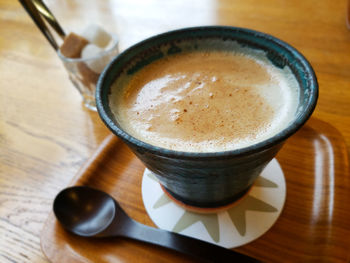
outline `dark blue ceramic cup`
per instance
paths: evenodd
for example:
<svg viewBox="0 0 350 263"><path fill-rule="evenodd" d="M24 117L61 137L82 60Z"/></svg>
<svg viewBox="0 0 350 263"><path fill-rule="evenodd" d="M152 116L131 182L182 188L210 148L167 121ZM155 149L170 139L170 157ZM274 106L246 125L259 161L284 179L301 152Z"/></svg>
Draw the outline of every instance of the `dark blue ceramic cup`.
<svg viewBox="0 0 350 263"><path fill-rule="evenodd" d="M306 59L296 50L286 43L270 35L243 28L216 26L188 28L172 31L149 38L129 48L119 55L109 64L101 75L97 86L96 97L97 108L101 118L110 130L124 141L149 170L155 174L163 186L177 199L189 205L201 207L216 207L228 204L246 193L264 168L278 152L285 140L297 131L305 123L312 113L316 105L318 94L318 85L313 69ZM221 152L183 152L165 149L141 141L128 134L118 123L111 111L109 105L109 97L112 85L118 79L132 76L136 72L146 65L166 56L181 52L199 49L204 45L206 49L217 50L228 50L235 43L241 46L264 51L269 60L278 68L289 67L295 76L300 86L299 105L293 121L285 128L269 139L245 148ZM120 89L124 85L118 85L112 88Z"/></svg>

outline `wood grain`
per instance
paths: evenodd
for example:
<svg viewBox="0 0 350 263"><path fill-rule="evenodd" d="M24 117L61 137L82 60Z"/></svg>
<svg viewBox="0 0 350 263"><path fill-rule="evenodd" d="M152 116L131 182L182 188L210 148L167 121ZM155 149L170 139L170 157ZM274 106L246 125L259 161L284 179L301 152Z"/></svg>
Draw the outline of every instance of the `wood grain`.
<svg viewBox="0 0 350 263"><path fill-rule="evenodd" d="M272 228L266 234L254 241L235 250L237 250L266 262L322 262L344 262L350 257L350 241L347 237L350 233L350 226L347 221L350 216L350 177L346 176L349 170L348 158L344 141L340 133L330 125L317 119L313 119L288 141L277 157L285 174L287 186L287 197L285 206L280 217ZM146 212L142 200L141 189L142 175L145 168L125 144L112 135L103 142L101 146L87 163L82 168L73 181L72 185L86 185L103 190L113 195L132 218L147 225L154 226ZM42 232L41 242L44 252L52 262L70 261L83 262L99 262L108 255L106 262L136 262L141 260L145 262L180 262L180 255L165 250L135 242L130 242L121 239L101 240L81 238L65 232L51 213ZM181 261L192 259L182 257Z"/></svg>
<svg viewBox="0 0 350 263"><path fill-rule="evenodd" d="M51 207L54 196L69 183L80 168L109 133L96 114L85 109L82 104L80 95L69 81L63 66L55 53L18 2L11 0L0 0L0 262L45 262L46 260L39 247L39 236ZM350 116L349 112L350 92L350 33L346 26L347 1L316 0L294 1L277 0L247 1L234 0L152 1L132 0L128 1L116 0L97 1L93 0L48 0L45 1L67 32L85 27L93 21L102 25L109 31L118 33L120 37L120 46L122 50L146 37L172 29L188 26L218 24L246 27L272 34L293 45L305 55L314 67L320 84L320 96L314 116L331 124L343 134L347 146L343 148L344 154L350 150ZM343 217L341 224L348 224ZM340 178L348 178L348 172ZM337 205L333 211L338 211ZM321 240L312 240L317 243Z"/></svg>

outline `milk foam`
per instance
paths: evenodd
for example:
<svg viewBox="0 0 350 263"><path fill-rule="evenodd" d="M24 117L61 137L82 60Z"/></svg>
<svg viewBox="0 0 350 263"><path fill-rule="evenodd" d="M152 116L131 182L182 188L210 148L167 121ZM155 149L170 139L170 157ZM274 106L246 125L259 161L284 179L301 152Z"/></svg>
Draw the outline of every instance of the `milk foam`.
<svg viewBox="0 0 350 263"><path fill-rule="evenodd" d="M289 68L280 69L274 66L267 58L264 52L238 47L235 52L220 51L183 53L159 60L147 66L136 73L127 81L115 83L110 96L110 106L116 119L124 130L134 137L153 145L174 150L192 152L212 152L239 149L266 140L285 128L293 120L298 104L299 90L297 81ZM119 85L126 86L121 89L116 87Z"/></svg>

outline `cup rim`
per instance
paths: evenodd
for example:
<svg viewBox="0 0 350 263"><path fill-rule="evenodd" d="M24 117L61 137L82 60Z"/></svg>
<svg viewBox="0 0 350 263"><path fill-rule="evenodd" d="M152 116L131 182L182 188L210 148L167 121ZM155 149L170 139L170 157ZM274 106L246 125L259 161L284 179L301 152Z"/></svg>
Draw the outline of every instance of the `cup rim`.
<svg viewBox="0 0 350 263"><path fill-rule="evenodd" d="M130 47L115 57L104 69L99 78L96 89L96 106L101 119L110 130L116 135L123 139L127 144L136 146L138 151L142 153L145 152L172 158L185 159L195 159L199 158L204 159L220 158L222 159L248 155L268 149L275 145L281 143L296 132L308 120L315 109L318 97L318 82L314 71L311 65L305 57L296 49L287 43L271 35L250 29L240 27L226 26L200 26L198 27L190 27L173 30L153 36L141 41ZM149 43L157 39L187 31L195 31L198 30L234 30L240 32L247 33L255 37L264 39L277 45L287 52L291 53L296 60L304 66L304 71L309 77L309 84L311 92L308 100L305 106L305 109L299 118L295 118L288 126L271 137L263 141L241 148L226 151L208 152L194 152L173 150L153 145L140 140L132 136L116 125L113 119L106 110L109 106L103 104L102 93L104 84L109 73L112 67L124 56L134 49L147 43Z"/></svg>

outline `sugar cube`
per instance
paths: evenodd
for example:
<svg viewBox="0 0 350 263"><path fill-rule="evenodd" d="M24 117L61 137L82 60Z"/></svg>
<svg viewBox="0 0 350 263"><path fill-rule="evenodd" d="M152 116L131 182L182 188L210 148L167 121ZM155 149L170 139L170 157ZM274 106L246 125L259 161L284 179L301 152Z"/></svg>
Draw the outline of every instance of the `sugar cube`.
<svg viewBox="0 0 350 263"><path fill-rule="evenodd" d="M84 47L88 44L88 40L74 33L69 33L65 38L63 43L60 48L60 51L63 56L70 58L78 58L81 56L81 52Z"/></svg>
<svg viewBox="0 0 350 263"><path fill-rule="evenodd" d="M81 35L82 36L87 39L90 43L94 44L99 47L102 48L106 47L108 45L112 38L111 35L98 25L93 24L91 25L90 25L85 29Z"/></svg>
<svg viewBox="0 0 350 263"><path fill-rule="evenodd" d="M104 50L100 48L93 44L87 44L82 51L82 58L85 59L89 59L85 62L89 68L96 73L101 73L109 61L110 57L102 53ZM93 59L88 60L90 59L89 58L95 58Z"/></svg>

